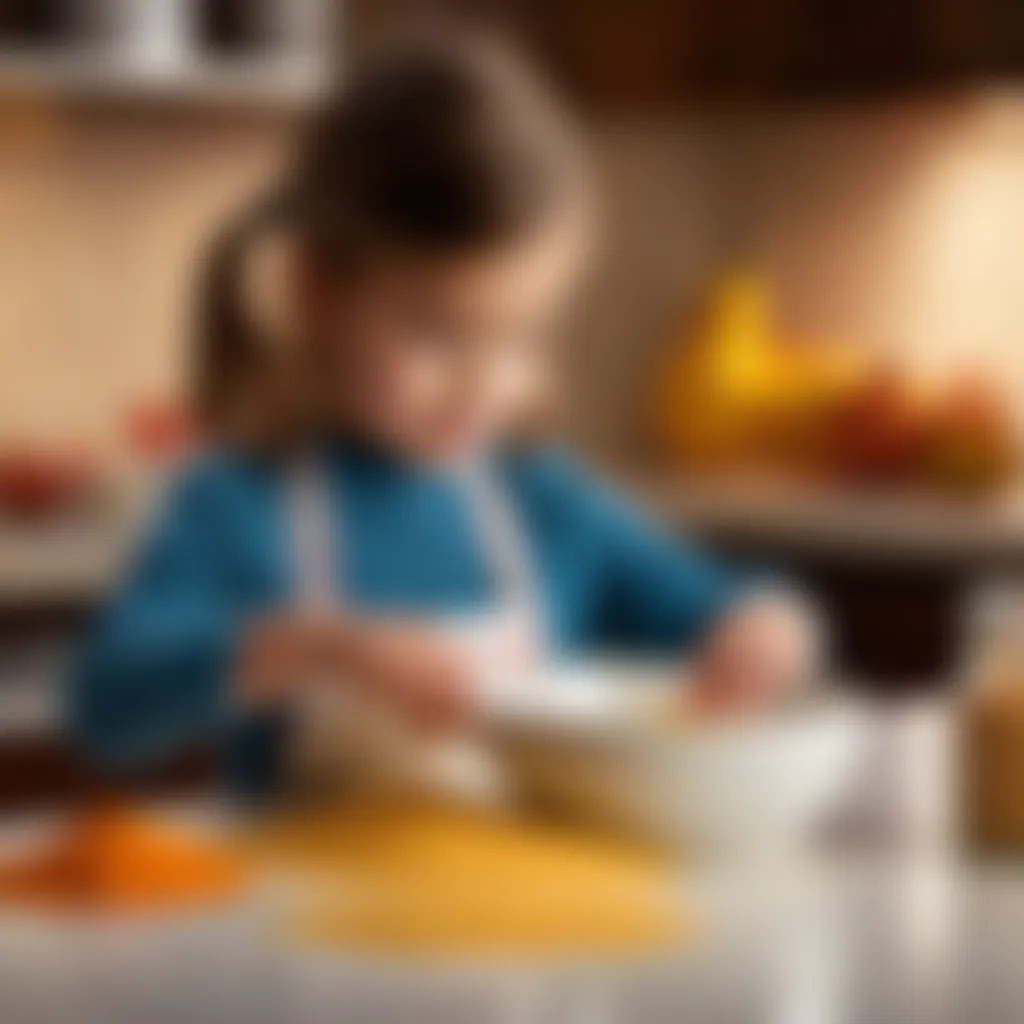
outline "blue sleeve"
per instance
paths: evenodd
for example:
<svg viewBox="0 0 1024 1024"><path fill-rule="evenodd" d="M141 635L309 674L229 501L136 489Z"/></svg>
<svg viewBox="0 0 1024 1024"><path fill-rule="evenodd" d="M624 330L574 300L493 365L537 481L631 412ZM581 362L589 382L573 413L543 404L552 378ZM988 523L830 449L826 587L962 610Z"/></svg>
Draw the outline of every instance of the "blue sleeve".
<svg viewBox="0 0 1024 1024"><path fill-rule="evenodd" d="M589 648L623 649L653 653L682 653L699 641L721 614L735 601L741 588L740 575L677 535L588 474L566 456L546 455L542 460L550 494L562 507L562 517L578 537L586 538L585 550L592 565L593 594L585 641Z"/></svg>
<svg viewBox="0 0 1024 1024"><path fill-rule="evenodd" d="M144 542L124 582L100 614L83 645L73 671L68 704L71 730L89 756L108 766L133 766L153 762L217 733L228 719L227 680L234 628L229 601L226 596L209 505L211 497L201 472L194 470L176 483L154 528Z"/></svg>
<svg viewBox="0 0 1024 1024"><path fill-rule="evenodd" d="M600 493L588 499L588 507L603 541L603 584L596 625L597 644L636 646L662 651L685 650L696 644L737 597L738 579L725 566L613 496Z"/></svg>

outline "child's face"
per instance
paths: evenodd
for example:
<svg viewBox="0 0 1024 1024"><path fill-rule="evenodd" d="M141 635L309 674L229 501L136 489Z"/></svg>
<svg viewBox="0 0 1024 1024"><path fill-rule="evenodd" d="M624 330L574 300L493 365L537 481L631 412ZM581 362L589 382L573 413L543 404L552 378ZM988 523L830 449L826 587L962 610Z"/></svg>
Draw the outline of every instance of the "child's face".
<svg viewBox="0 0 1024 1024"><path fill-rule="evenodd" d="M494 252L448 259L392 258L356 280L319 289L312 320L327 399L347 422L405 456L430 461L458 459L495 439L536 402L546 384L550 332L578 262L579 242L567 232L549 231Z"/></svg>

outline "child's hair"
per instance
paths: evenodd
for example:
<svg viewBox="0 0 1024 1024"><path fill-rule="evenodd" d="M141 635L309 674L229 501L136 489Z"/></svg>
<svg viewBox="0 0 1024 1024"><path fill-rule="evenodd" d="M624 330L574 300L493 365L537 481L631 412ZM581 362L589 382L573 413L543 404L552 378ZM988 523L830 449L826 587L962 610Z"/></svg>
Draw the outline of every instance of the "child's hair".
<svg viewBox="0 0 1024 1024"><path fill-rule="evenodd" d="M269 228L284 228L322 268L356 270L384 251L450 255L482 249L523 236L567 202L578 200L582 183L573 137L553 102L509 54L489 40L418 37L391 49L361 70L314 116L284 181L221 231L204 266L193 382L193 409L201 429L217 435L266 363L265 348L241 298L240 271L255 240Z"/></svg>

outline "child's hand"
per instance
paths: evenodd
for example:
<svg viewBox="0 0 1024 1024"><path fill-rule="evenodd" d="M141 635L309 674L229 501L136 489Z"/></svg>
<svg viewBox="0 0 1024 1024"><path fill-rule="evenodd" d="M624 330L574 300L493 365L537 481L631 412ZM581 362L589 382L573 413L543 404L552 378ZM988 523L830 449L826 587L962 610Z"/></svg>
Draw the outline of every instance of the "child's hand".
<svg viewBox="0 0 1024 1024"><path fill-rule="evenodd" d="M303 689L314 679L367 688L426 728L448 728L464 722L470 714L469 667L455 644L443 634L417 623L388 619L357 619L335 615L320 617L294 614L264 620L249 630L241 647L238 677L243 702L250 705L272 703Z"/></svg>
<svg viewBox="0 0 1024 1024"><path fill-rule="evenodd" d="M462 652L450 636L421 623L391 619L346 619L335 622L330 628L327 646L327 657L332 675L342 683L367 688L397 708L419 726L431 730L451 729L466 724L472 712L470 667Z"/></svg>
<svg viewBox="0 0 1024 1024"><path fill-rule="evenodd" d="M323 624L311 621L306 617L292 613L267 618L253 624L246 632L240 645L236 667L236 690L242 704L246 706L261 706L277 702L305 684L322 666L326 645Z"/></svg>
<svg viewBox="0 0 1024 1024"><path fill-rule="evenodd" d="M795 695L811 679L821 659L821 635L816 618L806 604L777 593L756 598L739 605L719 623L698 655L694 666L693 695L698 705L713 712L744 713L768 709Z"/></svg>

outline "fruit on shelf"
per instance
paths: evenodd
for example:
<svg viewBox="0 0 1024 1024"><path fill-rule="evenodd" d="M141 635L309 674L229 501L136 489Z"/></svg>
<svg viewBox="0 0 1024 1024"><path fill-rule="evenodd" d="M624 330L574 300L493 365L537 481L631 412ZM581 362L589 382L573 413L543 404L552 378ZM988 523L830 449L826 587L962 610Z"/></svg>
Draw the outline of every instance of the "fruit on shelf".
<svg viewBox="0 0 1024 1024"><path fill-rule="evenodd" d="M956 497L979 497L993 494L1009 485L1020 464L1015 427L998 389L986 379L965 375L940 385L848 343L802 341L784 336L777 330L770 287L756 274L732 274L715 284L694 329L679 334L669 345L654 381L649 425L658 451L671 461L701 472L764 474L864 488L915 489Z"/></svg>
<svg viewBox="0 0 1024 1024"><path fill-rule="evenodd" d="M816 344L778 337L772 298L767 282L753 274L736 274L725 277L712 289L696 330L682 333L670 346L656 376L653 400L653 433L658 450L673 459L701 469L724 469L756 465L780 468L813 465L820 461L819 447L823 426L834 405L858 386L866 371L866 358L859 350L840 344Z"/></svg>
<svg viewBox="0 0 1024 1024"><path fill-rule="evenodd" d="M957 380L943 388L925 388L911 377L891 369L880 369L870 381L838 409L824 443L832 454L834 475L844 482L868 486L914 486L932 493L956 497L982 497L995 493L1011 482L1019 462L1015 433L1009 413L996 390L984 380L969 377Z"/></svg>
<svg viewBox="0 0 1024 1024"><path fill-rule="evenodd" d="M763 429L764 445L771 463L779 469L818 477L829 470L830 460L829 429L836 410L848 404L871 376L871 365L865 353L854 347L834 342L781 341L776 344L774 356L775 385L771 405L765 412Z"/></svg>
<svg viewBox="0 0 1024 1024"><path fill-rule="evenodd" d="M652 407L654 436L662 451L705 469L741 464L755 454L763 417L773 385L770 327L772 319L771 295L758 278L745 274L725 278L711 294L697 332L684 334L672 343L657 372Z"/></svg>
<svg viewBox="0 0 1024 1024"><path fill-rule="evenodd" d="M989 494L1000 489L1011 480L1019 460L1015 434L1008 410L986 382L967 378L953 386L935 416L930 444L924 469L929 485L942 492L967 497Z"/></svg>
<svg viewBox="0 0 1024 1024"><path fill-rule="evenodd" d="M833 472L841 480L864 485L887 485L915 479L923 468L932 436L935 411L933 396L917 387L895 368L881 366L857 388L837 404L823 438Z"/></svg>
<svg viewBox="0 0 1024 1024"><path fill-rule="evenodd" d="M95 492L99 484L98 465L91 456L80 449L19 445L0 453L0 512L13 519L30 522L44 521L82 503Z"/></svg>

